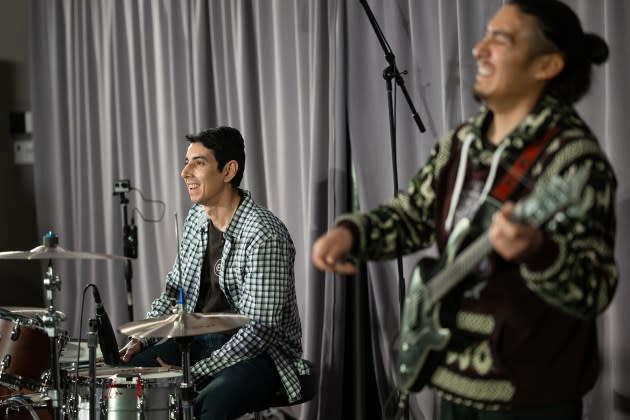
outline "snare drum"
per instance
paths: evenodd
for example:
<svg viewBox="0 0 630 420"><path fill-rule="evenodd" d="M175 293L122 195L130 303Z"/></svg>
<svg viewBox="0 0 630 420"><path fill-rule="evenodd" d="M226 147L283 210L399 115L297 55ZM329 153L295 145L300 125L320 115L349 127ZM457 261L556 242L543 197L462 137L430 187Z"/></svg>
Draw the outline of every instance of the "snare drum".
<svg viewBox="0 0 630 420"><path fill-rule="evenodd" d="M45 331L37 319L24 317L19 315L2 312L0 316L0 383L16 389L24 388L34 390L40 390L45 381L46 374L50 367L49 339Z"/></svg>
<svg viewBox="0 0 630 420"><path fill-rule="evenodd" d="M97 412L97 419L121 420L126 419L145 419L167 420L171 418L170 413L176 413L177 408L176 399L177 388L182 379L182 372L165 368L148 368L132 367L124 368L108 367L106 368L97 368L95 408ZM79 399L78 416L79 420L89 419L89 380L87 371L80 371L78 383Z"/></svg>

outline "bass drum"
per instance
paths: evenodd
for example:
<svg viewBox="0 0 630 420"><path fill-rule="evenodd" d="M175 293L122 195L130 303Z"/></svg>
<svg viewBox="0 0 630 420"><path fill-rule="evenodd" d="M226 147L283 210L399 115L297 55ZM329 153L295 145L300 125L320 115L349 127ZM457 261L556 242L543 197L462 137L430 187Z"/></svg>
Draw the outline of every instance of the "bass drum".
<svg viewBox="0 0 630 420"><path fill-rule="evenodd" d="M96 419L120 420L137 419L166 420L176 418L177 408L177 388L182 379L182 372L165 368L117 367L107 367L105 368L97 368L95 406L97 414ZM77 379L78 397L78 420L89 420L89 380L87 371L80 371Z"/></svg>

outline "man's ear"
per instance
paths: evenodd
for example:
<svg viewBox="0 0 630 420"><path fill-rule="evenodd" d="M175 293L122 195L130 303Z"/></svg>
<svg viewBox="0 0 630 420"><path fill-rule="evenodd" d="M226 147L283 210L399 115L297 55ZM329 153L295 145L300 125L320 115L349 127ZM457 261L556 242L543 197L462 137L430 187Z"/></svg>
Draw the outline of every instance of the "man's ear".
<svg viewBox="0 0 630 420"><path fill-rule="evenodd" d="M236 175L238 171L238 162L235 160L230 160L225 164L223 169L224 177L224 182L227 183L231 182L231 181Z"/></svg>
<svg viewBox="0 0 630 420"><path fill-rule="evenodd" d="M552 79L561 73L564 67L565 63L564 57L559 53L551 53L542 55L537 58L537 65L536 78L543 80L550 80Z"/></svg>

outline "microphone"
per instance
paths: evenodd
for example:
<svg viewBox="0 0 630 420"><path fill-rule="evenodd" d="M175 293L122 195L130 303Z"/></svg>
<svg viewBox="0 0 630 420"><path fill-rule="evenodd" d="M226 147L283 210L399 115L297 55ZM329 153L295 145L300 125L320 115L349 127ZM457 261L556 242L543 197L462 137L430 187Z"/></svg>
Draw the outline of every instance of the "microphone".
<svg viewBox="0 0 630 420"><path fill-rule="evenodd" d="M121 362L119 354L117 341L109 318L102 303L98 289L93 285L93 295L96 306L96 315L98 339L102 355L105 363L109 365L120 365Z"/></svg>

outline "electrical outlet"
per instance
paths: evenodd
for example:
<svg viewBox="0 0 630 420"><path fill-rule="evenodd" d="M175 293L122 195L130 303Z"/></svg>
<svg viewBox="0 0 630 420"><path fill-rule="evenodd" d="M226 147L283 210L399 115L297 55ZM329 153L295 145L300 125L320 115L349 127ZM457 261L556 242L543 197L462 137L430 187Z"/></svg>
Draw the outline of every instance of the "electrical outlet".
<svg viewBox="0 0 630 420"><path fill-rule="evenodd" d="M16 165L33 165L34 161L33 141L30 139L25 140L14 140L14 161Z"/></svg>

